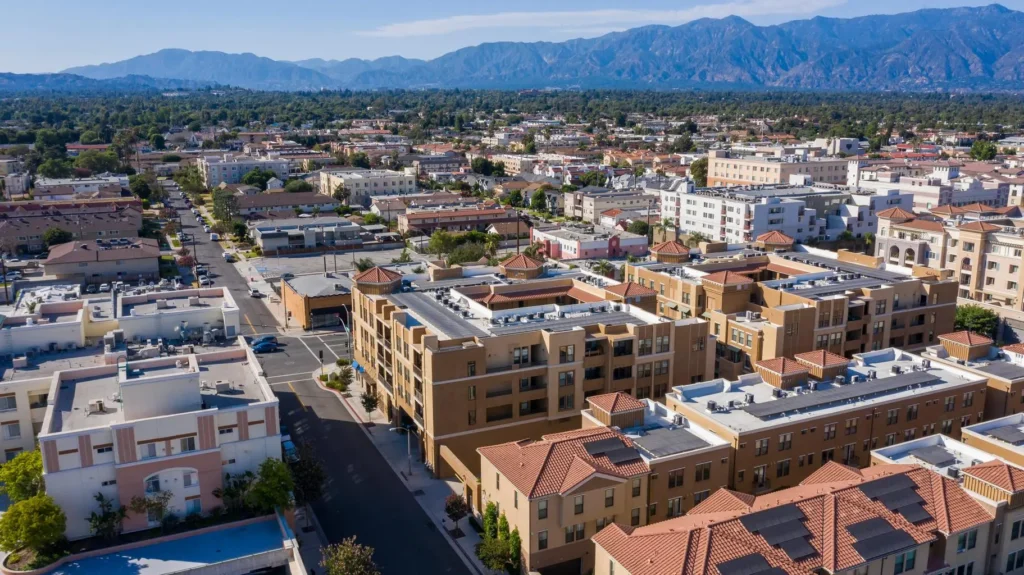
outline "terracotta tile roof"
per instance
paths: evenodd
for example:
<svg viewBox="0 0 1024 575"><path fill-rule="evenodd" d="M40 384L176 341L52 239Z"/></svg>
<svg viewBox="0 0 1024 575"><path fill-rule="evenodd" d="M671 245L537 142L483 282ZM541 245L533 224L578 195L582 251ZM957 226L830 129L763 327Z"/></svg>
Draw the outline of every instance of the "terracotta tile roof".
<svg viewBox="0 0 1024 575"><path fill-rule="evenodd" d="M617 208L614 208L601 212L601 215L612 217L617 216L623 213L623 210Z"/></svg>
<svg viewBox="0 0 1024 575"><path fill-rule="evenodd" d="M844 357L824 350L813 351L797 354L793 357L798 361L815 366L825 368L843 366L847 365L850 361Z"/></svg>
<svg viewBox="0 0 1024 575"><path fill-rule="evenodd" d="M777 230L773 230L758 236L755 241L770 244L793 244L795 239Z"/></svg>
<svg viewBox="0 0 1024 575"><path fill-rule="evenodd" d="M728 489L722 488L712 494L706 499L688 512L689 516L708 513L737 512L748 512L756 499L754 495L733 491Z"/></svg>
<svg viewBox="0 0 1024 575"><path fill-rule="evenodd" d="M876 217L886 219L906 219L910 220L916 217L913 213L898 207L894 207L878 212Z"/></svg>
<svg viewBox="0 0 1024 575"><path fill-rule="evenodd" d="M1024 354L1024 343L1015 343L1017 344L1012 344L1004 346L1001 349L1006 352L1014 353L1019 354Z"/></svg>
<svg viewBox="0 0 1024 575"><path fill-rule="evenodd" d="M521 441L479 448L478 452L485 458L522 493L531 498L567 492L578 486L594 474L600 474L624 480L631 477L648 473L650 469L646 462L639 458L618 464L612 463L604 453L591 456L584 447L586 443L606 439L618 439L624 447L633 447L633 443L619 432L606 428L591 428L544 436L540 441Z"/></svg>
<svg viewBox="0 0 1024 575"><path fill-rule="evenodd" d="M994 460L963 469L963 473L970 475L1006 491L1013 493L1024 490L1024 470L1000 460Z"/></svg>
<svg viewBox="0 0 1024 575"><path fill-rule="evenodd" d="M731 271L720 271L706 275L701 279L705 282L710 282L725 285L738 285L752 283L755 281L744 275Z"/></svg>
<svg viewBox="0 0 1024 575"><path fill-rule="evenodd" d="M920 219L898 224L900 227L913 229L917 229L925 231L937 232L941 233L945 230L941 222L929 220L921 220Z"/></svg>
<svg viewBox="0 0 1024 575"><path fill-rule="evenodd" d="M651 253L675 254L686 255L690 253L690 250L680 242L675 240L671 240L656 245L650 248Z"/></svg>
<svg viewBox="0 0 1024 575"><path fill-rule="evenodd" d="M517 254L501 262L499 265L508 269L536 269L542 267L543 263L524 254Z"/></svg>
<svg viewBox="0 0 1024 575"><path fill-rule="evenodd" d="M568 296L578 300L583 303L595 303L605 301L602 297L591 293L577 286L573 286L566 294Z"/></svg>
<svg viewBox="0 0 1024 575"><path fill-rule="evenodd" d="M634 282L625 282L613 286L607 287L605 291L624 297L647 297L657 295L656 291L652 289Z"/></svg>
<svg viewBox="0 0 1024 575"><path fill-rule="evenodd" d="M549 298L570 295L571 287L567 286L557 286L553 287L541 288L528 290L483 294L473 298L485 304L515 302Z"/></svg>
<svg viewBox="0 0 1024 575"><path fill-rule="evenodd" d="M994 342L991 338L974 332L966 331L959 331L940 335L939 339L970 346L990 345Z"/></svg>
<svg viewBox="0 0 1024 575"><path fill-rule="evenodd" d="M800 373L806 373L808 370L806 366L792 359L782 357L772 359L759 361L755 362L756 367L770 371L777 374L786 375Z"/></svg>
<svg viewBox="0 0 1024 575"><path fill-rule="evenodd" d="M611 414L645 409L645 404L639 400L626 393L610 393L593 396L586 399L593 406Z"/></svg>
<svg viewBox="0 0 1024 575"><path fill-rule="evenodd" d="M396 281L401 278L401 274L378 266L365 271L355 276L354 281L362 283L381 284L390 283Z"/></svg>
<svg viewBox="0 0 1024 575"><path fill-rule="evenodd" d="M957 228L961 230L971 231L986 232L997 231L1001 229L1001 227L985 222L976 221L961 225Z"/></svg>

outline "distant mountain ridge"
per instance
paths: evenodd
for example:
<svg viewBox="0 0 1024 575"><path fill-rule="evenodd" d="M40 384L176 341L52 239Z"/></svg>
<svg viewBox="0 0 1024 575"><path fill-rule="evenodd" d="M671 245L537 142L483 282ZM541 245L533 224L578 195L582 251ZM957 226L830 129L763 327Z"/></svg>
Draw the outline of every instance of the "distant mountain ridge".
<svg viewBox="0 0 1024 575"><path fill-rule="evenodd" d="M214 87L214 83L201 83L188 80L153 78L146 76L131 75L123 77L101 80L66 73L52 74L22 74L0 73L0 92L44 92L67 93L98 92L126 92L164 90L188 90L209 87Z"/></svg>
<svg viewBox="0 0 1024 575"><path fill-rule="evenodd" d="M815 90L1024 90L1024 13L996 5L973 8L926 9L908 13L843 19L818 17L770 26L757 26L741 18L701 19L678 26L646 26L593 38L557 42L498 42L463 48L428 61L393 57L377 59L278 61L249 54L166 50L120 62L68 69L64 72L101 80L134 75L215 83L261 90L370 89L401 88L480 88L509 89L555 87L672 89L681 88L804 89Z"/></svg>

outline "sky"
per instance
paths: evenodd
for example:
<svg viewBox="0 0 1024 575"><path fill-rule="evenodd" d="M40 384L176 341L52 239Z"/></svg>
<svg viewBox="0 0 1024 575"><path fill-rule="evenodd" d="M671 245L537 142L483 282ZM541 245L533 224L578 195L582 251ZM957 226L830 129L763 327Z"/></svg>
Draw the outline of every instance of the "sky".
<svg viewBox="0 0 1024 575"><path fill-rule="evenodd" d="M495 41L555 41L596 36L649 24L677 25L702 17L740 16L761 26L816 16L845 17L908 11L924 8L987 4L968 0L763 0L560 0L519 0L509 4L462 0L391 0L387 2L320 0L212 0L204 3L139 0L0 0L6 25L0 41L0 72L51 73L75 66L117 61L167 48L253 53L278 60L372 58L395 55L429 59L466 46ZM1024 0L1007 0L1002 5L1024 11Z"/></svg>

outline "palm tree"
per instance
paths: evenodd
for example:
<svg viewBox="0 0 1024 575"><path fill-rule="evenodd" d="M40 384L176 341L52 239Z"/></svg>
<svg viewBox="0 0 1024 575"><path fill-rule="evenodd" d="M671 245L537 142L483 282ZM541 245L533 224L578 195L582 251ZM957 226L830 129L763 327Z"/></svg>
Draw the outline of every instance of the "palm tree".
<svg viewBox="0 0 1024 575"><path fill-rule="evenodd" d="M594 266L593 270L597 273L606 277L611 277L615 270L615 267L611 263L606 260L601 260Z"/></svg>
<svg viewBox="0 0 1024 575"><path fill-rule="evenodd" d="M675 228L674 223L670 218L663 218L662 220L654 224L654 229L656 232L661 230L663 239L669 229L676 229L677 235L679 231Z"/></svg>
<svg viewBox="0 0 1024 575"><path fill-rule="evenodd" d="M501 236L497 234L488 234L485 242L485 246L487 253L493 257L496 254L502 240Z"/></svg>
<svg viewBox="0 0 1024 575"><path fill-rule="evenodd" d="M686 242L689 247L697 247L702 242L706 242L710 239L706 235L701 232L694 232L689 234Z"/></svg>
<svg viewBox="0 0 1024 575"><path fill-rule="evenodd" d="M536 258L542 245L539 243L533 243L522 251L523 254L527 256L532 258Z"/></svg>

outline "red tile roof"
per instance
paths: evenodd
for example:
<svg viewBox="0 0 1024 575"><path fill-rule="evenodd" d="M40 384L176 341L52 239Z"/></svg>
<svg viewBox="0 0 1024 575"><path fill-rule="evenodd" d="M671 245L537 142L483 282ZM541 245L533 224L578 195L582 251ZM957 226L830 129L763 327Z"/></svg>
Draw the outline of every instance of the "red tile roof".
<svg viewBox="0 0 1024 575"><path fill-rule="evenodd" d="M755 241L768 244L793 244L795 240L791 237L777 230L773 230L758 236Z"/></svg>
<svg viewBox="0 0 1024 575"><path fill-rule="evenodd" d="M473 298L486 304L499 303L505 303L549 298L570 295L571 287L565 286L557 286L527 290L483 294Z"/></svg>
<svg viewBox="0 0 1024 575"><path fill-rule="evenodd" d="M1024 343L1015 343L1017 344L1012 344L1004 346L1001 349L1006 352L1009 352L1019 354L1024 354Z"/></svg>
<svg viewBox="0 0 1024 575"><path fill-rule="evenodd" d="M877 217L885 219L914 219L915 215L911 212L899 207L895 207L878 212Z"/></svg>
<svg viewBox="0 0 1024 575"><path fill-rule="evenodd" d="M401 278L401 274L381 267L374 267L359 274L354 277L354 281L362 283L379 284L391 283Z"/></svg>
<svg viewBox="0 0 1024 575"><path fill-rule="evenodd" d="M602 410L611 414L640 410L646 408L645 404L639 400L626 393L618 392L598 395L587 398L587 400L592 406Z"/></svg>
<svg viewBox="0 0 1024 575"><path fill-rule="evenodd" d="M583 303L595 303L605 301L603 297L593 294L578 286L573 286L566 294L568 296L578 300Z"/></svg>
<svg viewBox="0 0 1024 575"><path fill-rule="evenodd" d="M842 356L823 350L814 351L797 354L793 357L798 361L816 366L825 368L843 366L849 364L849 360Z"/></svg>
<svg viewBox="0 0 1024 575"><path fill-rule="evenodd" d="M808 372L807 366L797 362L793 359L781 357L767 360L762 360L755 362L755 366L778 374L785 375Z"/></svg>
<svg viewBox="0 0 1024 575"><path fill-rule="evenodd" d="M651 253L675 254L686 255L690 253L690 250L680 242L675 240L671 240L656 245L650 248Z"/></svg>
<svg viewBox="0 0 1024 575"><path fill-rule="evenodd" d="M945 230L941 222L929 220L921 220L916 220L905 222L897 225L905 228L916 229L926 231L937 232L941 233Z"/></svg>
<svg viewBox="0 0 1024 575"><path fill-rule="evenodd" d="M624 297L647 297L657 295L656 291L652 289L634 282L625 282L613 286L607 287L605 291Z"/></svg>
<svg viewBox="0 0 1024 575"><path fill-rule="evenodd" d="M543 263L524 254L517 254L502 261L499 265L508 269L536 269L542 267Z"/></svg>
<svg viewBox="0 0 1024 575"><path fill-rule="evenodd" d="M721 271L709 274L703 277L703 281L715 283L723 285L738 285L751 283L755 282L751 278L732 271Z"/></svg>
<svg viewBox="0 0 1024 575"><path fill-rule="evenodd" d="M986 336L974 332L966 331L961 331L944 334L939 336L939 340L947 340L952 342L970 346L989 345L993 343L992 339Z"/></svg>
<svg viewBox="0 0 1024 575"><path fill-rule="evenodd" d="M959 226L959 230L973 231L986 232L997 231L1001 229L1001 227L985 222L976 221L965 224Z"/></svg>
<svg viewBox="0 0 1024 575"><path fill-rule="evenodd" d="M479 448L478 452L493 465L512 484L529 498L541 497L558 493L565 494L596 474L624 479L649 473L650 469L644 459L636 459L616 464L612 463L604 453L591 456L584 447L586 443L606 439L618 439L624 447L633 447L633 443L619 432L606 428L591 428L544 436L540 441L520 441Z"/></svg>
<svg viewBox="0 0 1024 575"><path fill-rule="evenodd" d="M1024 490L1024 470L1000 460L994 460L963 469L963 473L970 475L1004 490L1012 493Z"/></svg>

